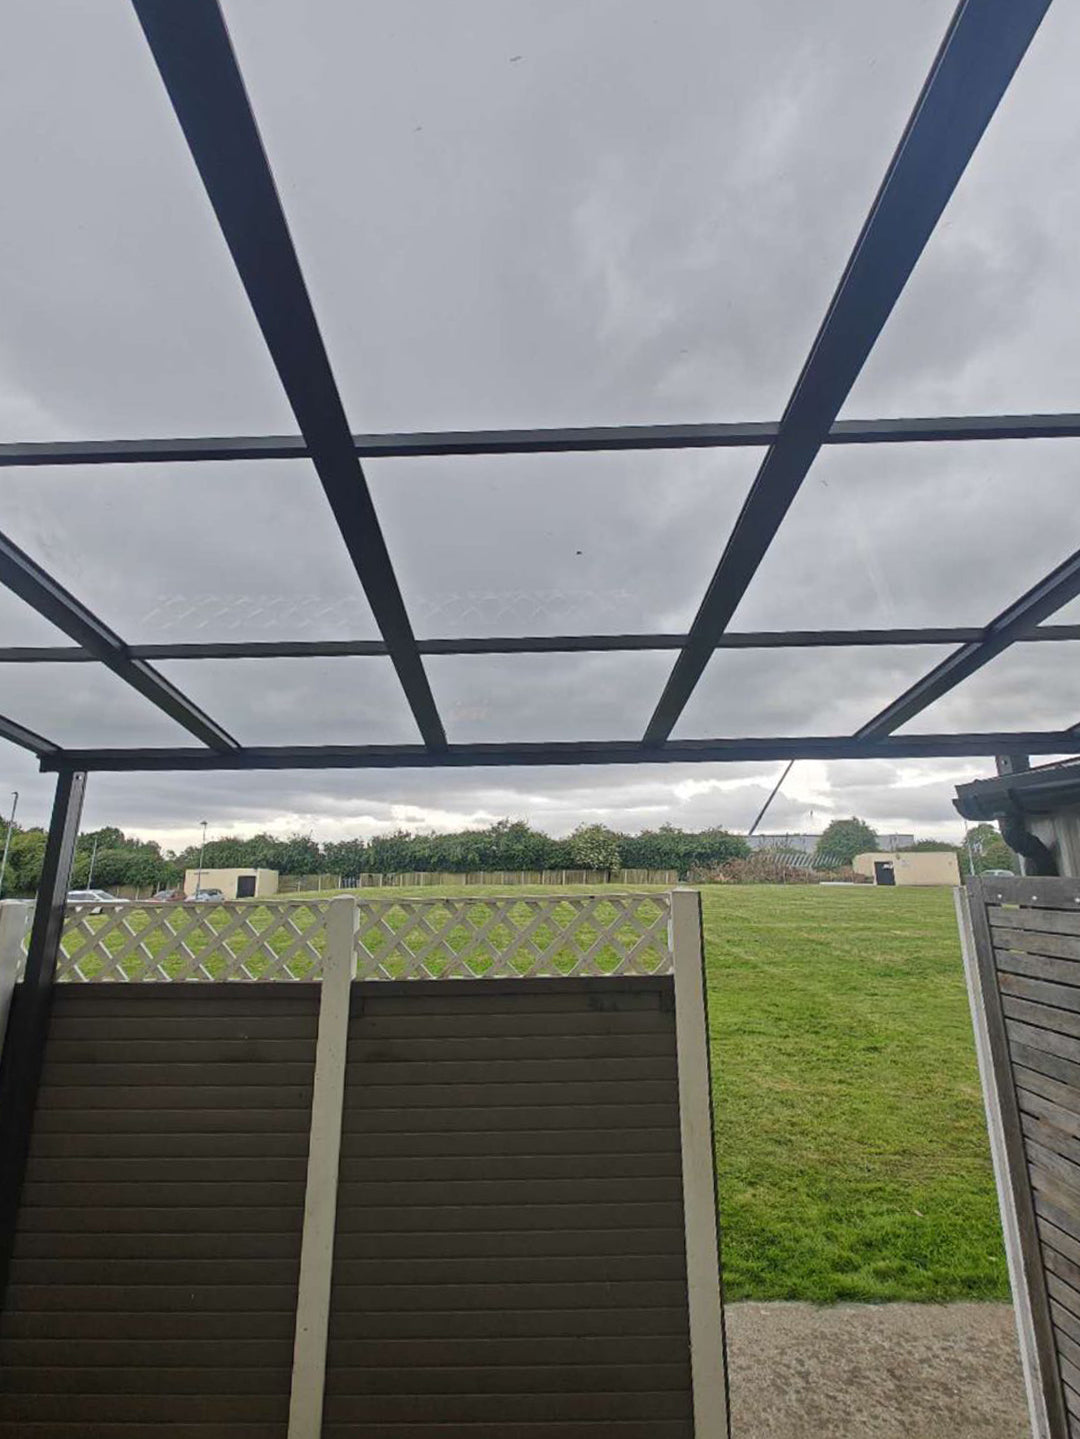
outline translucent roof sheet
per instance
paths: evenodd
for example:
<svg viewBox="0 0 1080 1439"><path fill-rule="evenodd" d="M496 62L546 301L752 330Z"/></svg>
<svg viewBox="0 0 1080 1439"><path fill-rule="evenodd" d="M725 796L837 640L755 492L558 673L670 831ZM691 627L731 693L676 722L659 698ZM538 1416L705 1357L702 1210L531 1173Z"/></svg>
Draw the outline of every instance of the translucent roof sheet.
<svg viewBox="0 0 1080 1439"><path fill-rule="evenodd" d="M670 653L626 653L622 654L552 654L434 657L426 661L434 692L452 743L483 743L505 741L633 740L640 734L671 663Z"/></svg>
<svg viewBox="0 0 1080 1439"><path fill-rule="evenodd" d="M1076 545L1077 474L1080 469L1080 440L1030 440L833 447L823 449L736 614L733 629L985 625L1070 554Z"/></svg>
<svg viewBox="0 0 1080 1439"><path fill-rule="evenodd" d="M147 48L131 5L40 4L38 0L9 0L4 9L5 82L0 93L0 129L9 137L4 172L5 222L0 229L0 311L5 315L0 353L0 440L290 430L294 423Z"/></svg>
<svg viewBox="0 0 1080 1439"><path fill-rule="evenodd" d="M157 667L192 699L219 720L241 743L250 745L367 744L412 744L418 741L417 729L388 659L366 658L334 658L162 661Z"/></svg>
<svg viewBox="0 0 1080 1439"><path fill-rule="evenodd" d="M1017 646L998 657L903 727L902 733L941 733L1020 728L1064 730L1080 721L1080 642Z"/></svg>
<svg viewBox="0 0 1080 1439"><path fill-rule="evenodd" d="M688 739L714 736L825 735L852 733L948 653L947 648L935 646L888 646L865 651L852 648L755 651L721 651L714 655L675 730L674 737Z"/></svg>
<svg viewBox="0 0 1080 1439"><path fill-rule="evenodd" d="M105 667L95 663L40 663L29 665L5 665L0 668L0 682L3 686L3 709L11 713L18 721L54 743L71 748L106 746L174 746L192 743L190 735Z"/></svg>
<svg viewBox="0 0 1080 1439"><path fill-rule="evenodd" d="M369 462L367 467L409 611L422 636L667 632L687 629L760 460L757 450L738 450L436 458Z"/></svg>
<svg viewBox="0 0 1080 1439"><path fill-rule="evenodd" d="M803 7L776 0L729 7L706 0L622 0L618 7L575 0L470 0L320 5L316 17L290 0L227 0L227 17L353 425L378 429L759 418L779 415L952 11L951 0L837 0Z"/></svg>
<svg viewBox="0 0 1080 1439"><path fill-rule="evenodd" d="M9 218L0 237L0 735L39 754L44 768L222 767L317 764L464 764L1062 753L1080 716L1065 648L1080 621L1080 550L1074 550L1080 430L1071 298L1080 187L1072 175L1080 118L1067 104L1080 20L1060 6L1038 33L1040 6L922 0L718 6L711 1L459 0L453 5L239 0L90 12L15 0L4 21L15 67L0 112L20 141L5 176Z"/></svg>
<svg viewBox="0 0 1080 1439"><path fill-rule="evenodd" d="M5 500L3 527L7 534L73 594L131 643L319 638L374 638L379 633L310 461L277 459L239 463L75 466L56 470L8 469L0 477Z"/></svg>
<svg viewBox="0 0 1080 1439"><path fill-rule="evenodd" d="M1080 54L1080 9L1067 5L1052 5L846 405L844 414L940 414L1074 410L1080 395L1080 352L1072 305L1061 301L1076 285L1076 236L1080 229L1080 188L1071 181L1080 141L1080 108L1061 68L1065 57Z"/></svg>

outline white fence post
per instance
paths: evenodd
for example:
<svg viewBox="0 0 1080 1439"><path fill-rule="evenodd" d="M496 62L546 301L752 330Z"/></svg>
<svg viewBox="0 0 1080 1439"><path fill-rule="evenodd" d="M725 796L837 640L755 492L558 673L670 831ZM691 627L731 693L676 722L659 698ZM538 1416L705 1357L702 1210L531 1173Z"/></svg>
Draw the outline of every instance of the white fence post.
<svg viewBox="0 0 1080 1439"><path fill-rule="evenodd" d="M2 1050L11 1000L24 956L23 943L33 912L33 902L9 900L0 902L0 1050Z"/></svg>
<svg viewBox="0 0 1080 1439"><path fill-rule="evenodd" d="M325 950L318 1024L289 1417L287 1439L318 1439L321 1434L333 1255L336 1224L339 1163L351 985L356 965L355 938L359 915L358 901L349 895L328 901Z"/></svg>
<svg viewBox="0 0 1080 1439"><path fill-rule="evenodd" d="M725 1342L720 1284L720 1264L709 1055L705 994L700 896L696 890L682 889L670 893L670 940L674 974L676 1042L683 1173L683 1197L693 1406L695 1439L727 1439L728 1431Z"/></svg>

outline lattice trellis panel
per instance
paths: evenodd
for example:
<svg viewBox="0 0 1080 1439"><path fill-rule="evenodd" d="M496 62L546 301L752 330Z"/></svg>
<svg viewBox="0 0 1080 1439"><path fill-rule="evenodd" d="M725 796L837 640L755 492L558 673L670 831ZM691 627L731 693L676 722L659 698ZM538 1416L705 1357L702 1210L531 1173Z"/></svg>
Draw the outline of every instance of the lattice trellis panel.
<svg viewBox="0 0 1080 1439"><path fill-rule="evenodd" d="M68 905L56 978L65 982L214 980L221 981L315 980L321 978L328 902L256 900L243 902L155 904L125 903Z"/></svg>
<svg viewBox="0 0 1080 1439"><path fill-rule="evenodd" d="M668 931L670 906L666 895L623 894L560 898L528 897L417 899L365 898L359 906L357 978L373 980L418 979L523 978L547 976L657 974L671 972L672 957Z"/></svg>

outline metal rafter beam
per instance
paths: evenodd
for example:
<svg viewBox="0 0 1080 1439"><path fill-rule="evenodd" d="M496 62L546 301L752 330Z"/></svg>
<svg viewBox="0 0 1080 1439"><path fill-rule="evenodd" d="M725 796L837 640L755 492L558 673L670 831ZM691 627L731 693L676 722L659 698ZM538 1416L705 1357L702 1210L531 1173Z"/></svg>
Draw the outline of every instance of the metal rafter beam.
<svg viewBox="0 0 1080 1439"><path fill-rule="evenodd" d="M6 716L0 715L0 739L5 739L40 756L57 751L58 746Z"/></svg>
<svg viewBox="0 0 1080 1439"><path fill-rule="evenodd" d="M328 500L425 743L439 749L446 740L364 474L359 464L343 406L218 0L133 0L134 7Z"/></svg>
<svg viewBox="0 0 1080 1439"><path fill-rule="evenodd" d="M1080 550L993 620L981 639L964 645L934 668L859 730L855 736L860 739L876 739L890 734L1023 637L1038 623L1080 594Z"/></svg>
<svg viewBox="0 0 1080 1439"><path fill-rule="evenodd" d="M12 1007L0 1059L0 1153L4 1158L0 1170L0 1309L4 1306L9 1279L34 1114L43 1069L57 959L64 925L65 901L70 882L87 775L67 770L58 777L30 934L26 963L17 1001Z"/></svg>
<svg viewBox="0 0 1080 1439"><path fill-rule="evenodd" d="M981 137L1048 8L1050 0L961 0L845 269L826 316L780 422L779 434L766 454L679 657L646 730L645 742L656 746L667 739L754 576Z"/></svg>
<svg viewBox="0 0 1080 1439"><path fill-rule="evenodd" d="M1067 753L1076 748L1076 735L1058 732L1040 732L891 736L863 741L852 736L822 737L733 738L673 741L657 749L636 741L469 744L452 744L440 752L418 745L382 746L294 746L250 747L226 755L191 749L128 749L66 750L41 757L41 770L182 771L227 770L456 768L661 763L712 763L812 759L967 757L1008 753L1049 754Z"/></svg>
<svg viewBox="0 0 1080 1439"><path fill-rule="evenodd" d="M0 533L0 582L156 706L204 743L216 750L237 749L237 741L142 659L134 657L120 638L4 535Z"/></svg>
<svg viewBox="0 0 1080 1439"><path fill-rule="evenodd" d="M660 450L692 448L766 447L776 442L781 428L778 422L693 423L689 424L367 434L352 434L353 447L359 458L391 458ZM223 437L12 443L0 444L0 468L309 458L311 452L302 436ZM822 442L830 446L1080 437L1080 413L900 418L835 421Z"/></svg>
<svg viewBox="0 0 1080 1439"><path fill-rule="evenodd" d="M725 632L718 640L717 649L742 650L958 645L985 640L988 630L977 627ZM686 642L686 634L628 634L459 638L417 640L421 655L453 656L514 654L634 652L679 650ZM168 660L387 657L387 647L382 640L163 642L128 646L128 653L134 658L155 661ZM80 663L96 661L96 656L79 646L0 646L0 664ZM1016 643L1080 641L1080 624L1043 625L1016 637Z"/></svg>

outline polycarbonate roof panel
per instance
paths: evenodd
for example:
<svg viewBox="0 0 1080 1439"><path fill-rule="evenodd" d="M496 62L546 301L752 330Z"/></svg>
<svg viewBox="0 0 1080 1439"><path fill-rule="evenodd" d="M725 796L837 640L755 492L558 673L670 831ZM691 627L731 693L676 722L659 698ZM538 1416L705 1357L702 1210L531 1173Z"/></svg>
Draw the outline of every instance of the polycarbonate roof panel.
<svg viewBox="0 0 1080 1439"><path fill-rule="evenodd" d="M1075 160L1080 148L1080 101L1075 82L1075 58L1080 52L1080 7L1057 4L1050 8L845 407L845 415L1072 411L1080 408L1080 344L1075 323L1076 241L1080 228L1080 187Z"/></svg>
<svg viewBox="0 0 1080 1439"><path fill-rule="evenodd" d="M826 736L851 734L950 652L946 647L923 645L867 648L837 647L794 650L724 650L715 652L671 737L678 739L775 736Z"/></svg>
<svg viewBox="0 0 1080 1439"><path fill-rule="evenodd" d="M827 447L822 450L733 619L732 629L874 628L904 626L984 626L1076 549L1080 440L1017 440L1009 441Z"/></svg>
<svg viewBox="0 0 1080 1439"><path fill-rule="evenodd" d="M945 733L1035 729L1064 730L1080 723L1080 641L1017 645L991 661L902 727L898 733Z"/></svg>
<svg viewBox="0 0 1080 1439"><path fill-rule="evenodd" d="M681 632L688 627L755 472L761 454L753 450L530 455L382 460L366 467L414 630L423 638L583 633Z"/></svg>
<svg viewBox="0 0 1080 1439"><path fill-rule="evenodd" d="M8 139L4 159L4 223L0 230L0 441L290 430L291 416L131 5L9 0L3 11L4 84L0 93L0 129Z"/></svg>
<svg viewBox="0 0 1080 1439"><path fill-rule="evenodd" d="M70 643L65 636L9 590L0 585L0 646L45 646L64 645ZM0 668L0 686L4 685L5 670Z"/></svg>
<svg viewBox="0 0 1080 1439"><path fill-rule="evenodd" d="M378 657L162 661L156 667L244 745L313 744L415 744L420 738L389 659Z"/></svg>
<svg viewBox="0 0 1080 1439"><path fill-rule="evenodd" d="M428 657L424 664L451 743L639 739L674 656L666 652L618 652L601 654L532 654Z"/></svg>
<svg viewBox="0 0 1080 1439"><path fill-rule="evenodd" d="M3 526L12 539L128 643L311 639L378 638L372 614L313 467L305 459L220 463L96 466L2 471L0 483L4 498Z"/></svg>
<svg viewBox="0 0 1080 1439"><path fill-rule="evenodd" d="M732 6L708 0L625 0L617 6L590 0L462 0L440 5L421 0L308 7L287 0L227 0L224 11L354 428L417 428L777 417L782 410L949 20L952 0L837 0L802 7L778 0Z"/></svg>
<svg viewBox="0 0 1080 1439"><path fill-rule="evenodd" d="M4 685L0 712L56 744L70 748L172 746L197 745L197 740L105 667L95 662L0 665L0 684Z"/></svg>

